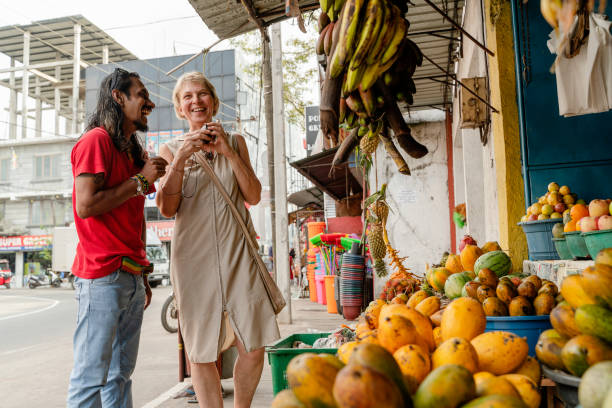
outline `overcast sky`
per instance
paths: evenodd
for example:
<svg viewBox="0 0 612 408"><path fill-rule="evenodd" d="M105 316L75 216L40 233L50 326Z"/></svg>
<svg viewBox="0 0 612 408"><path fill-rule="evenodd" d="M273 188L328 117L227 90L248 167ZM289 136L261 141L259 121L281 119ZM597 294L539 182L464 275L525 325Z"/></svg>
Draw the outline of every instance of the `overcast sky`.
<svg viewBox="0 0 612 408"><path fill-rule="evenodd" d="M217 40L216 36L208 29L187 0L106 0L100 1L78 0L0 0L0 26L19 24L26 24L36 21L72 15L81 14L110 35L119 43L141 59L154 58L194 53L209 46ZM0 86L0 119L6 121L8 117L8 90ZM291 36L299 35L294 22L290 21L283 24L283 43ZM0 68L9 67L9 57L0 53ZM8 131L5 123L0 123L0 139L6 138ZM231 48L229 41L224 41L213 49L217 50ZM45 111L43 118L44 129L48 129L47 123L51 121L46 118L53 112Z"/></svg>

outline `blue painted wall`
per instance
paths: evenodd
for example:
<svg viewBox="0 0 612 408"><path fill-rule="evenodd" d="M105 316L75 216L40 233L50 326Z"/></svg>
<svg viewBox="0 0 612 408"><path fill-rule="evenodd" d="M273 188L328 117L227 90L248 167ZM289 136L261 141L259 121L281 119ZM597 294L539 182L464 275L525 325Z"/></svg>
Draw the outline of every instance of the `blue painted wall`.
<svg viewBox="0 0 612 408"><path fill-rule="evenodd" d="M556 57L549 52L546 44L551 28L540 14L540 1L532 0L523 5L523 0L512 0L515 49L517 53L517 91L521 122L522 163L525 182L526 206L536 201L538 197L545 193L547 184L552 181L568 186L587 202L591 199L612 197L612 111L569 118L559 116L556 77L548 71ZM612 5L608 3L607 14L612 16Z"/></svg>

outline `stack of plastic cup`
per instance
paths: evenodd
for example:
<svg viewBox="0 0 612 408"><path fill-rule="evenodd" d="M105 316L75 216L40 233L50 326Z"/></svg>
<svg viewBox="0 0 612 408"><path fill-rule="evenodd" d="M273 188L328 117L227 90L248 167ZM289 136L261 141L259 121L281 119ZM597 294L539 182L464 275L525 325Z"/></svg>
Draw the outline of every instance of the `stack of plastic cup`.
<svg viewBox="0 0 612 408"><path fill-rule="evenodd" d="M361 311L361 306L363 302L363 284L365 267L364 262L364 257L351 253L345 253L343 256L341 270L341 303L344 317L350 321L358 317Z"/></svg>
<svg viewBox="0 0 612 408"><path fill-rule="evenodd" d="M319 251L316 256L317 262L316 260L315 275L315 282L317 298L317 303L322 305L326 305L326 298L324 278L325 276L325 265L324 267L322 256Z"/></svg>
<svg viewBox="0 0 612 408"><path fill-rule="evenodd" d="M317 249L312 247L307 251L307 276L309 287L310 300L313 302L317 302L317 296L315 278L315 270L317 259L316 257L317 253Z"/></svg>

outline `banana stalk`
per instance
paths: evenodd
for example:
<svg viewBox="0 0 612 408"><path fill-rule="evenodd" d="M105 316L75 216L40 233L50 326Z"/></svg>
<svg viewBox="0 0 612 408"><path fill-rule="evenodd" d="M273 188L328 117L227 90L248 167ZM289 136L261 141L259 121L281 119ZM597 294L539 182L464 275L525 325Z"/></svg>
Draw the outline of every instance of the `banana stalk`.
<svg viewBox="0 0 612 408"><path fill-rule="evenodd" d="M379 136L384 145L385 149L396 165L398 170L401 174L410 175L410 169L398 150L389 136L386 132L380 132Z"/></svg>
<svg viewBox="0 0 612 408"><path fill-rule="evenodd" d="M343 140L335 154L331 165L330 174L333 172L334 168L347 160L352 150L358 145L359 141L358 136L359 128L354 128L344 140Z"/></svg>

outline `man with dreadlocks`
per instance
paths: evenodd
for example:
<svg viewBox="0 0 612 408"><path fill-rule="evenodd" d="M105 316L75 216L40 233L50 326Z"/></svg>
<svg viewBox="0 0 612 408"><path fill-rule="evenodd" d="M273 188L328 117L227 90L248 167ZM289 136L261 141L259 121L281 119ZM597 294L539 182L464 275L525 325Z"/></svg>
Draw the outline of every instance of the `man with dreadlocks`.
<svg viewBox="0 0 612 408"><path fill-rule="evenodd" d="M73 193L73 212L79 240L72 271L75 276L76 297L78 301L78 315L73 347L74 359L68 394L68 407L132 407L131 377L136 361L144 309L151 303L151 293L145 273L149 265L145 250L146 228L144 217L144 195L154 191L153 183L165 173L166 161L161 158L149 158L140 144L135 131L147 131L147 116L155 106L149 98L149 94L136 73L115 69L101 84L97 106L84 133L72 150L71 159L74 180Z"/></svg>

